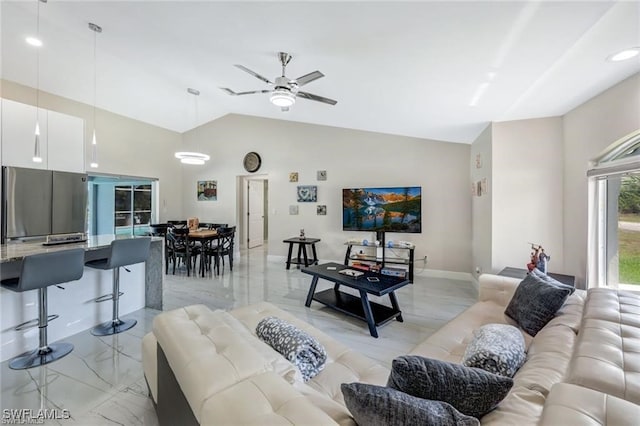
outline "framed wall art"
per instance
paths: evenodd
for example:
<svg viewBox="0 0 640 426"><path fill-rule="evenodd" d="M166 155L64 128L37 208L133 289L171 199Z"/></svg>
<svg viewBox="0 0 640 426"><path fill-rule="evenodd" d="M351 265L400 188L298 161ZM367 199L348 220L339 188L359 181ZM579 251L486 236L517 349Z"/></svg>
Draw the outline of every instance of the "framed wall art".
<svg viewBox="0 0 640 426"><path fill-rule="evenodd" d="M317 208L317 215L326 215L327 213L327 206L325 205L318 205Z"/></svg>
<svg viewBox="0 0 640 426"><path fill-rule="evenodd" d="M290 173L289 174L289 182L298 182L298 172L292 172Z"/></svg>
<svg viewBox="0 0 640 426"><path fill-rule="evenodd" d="M297 202L317 202L317 186L313 185L303 185L301 186L297 186Z"/></svg>
<svg viewBox="0 0 640 426"><path fill-rule="evenodd" d="M198 201L217 201L217 181L211 180L205 181L197 181L197 197Z"/></svg>

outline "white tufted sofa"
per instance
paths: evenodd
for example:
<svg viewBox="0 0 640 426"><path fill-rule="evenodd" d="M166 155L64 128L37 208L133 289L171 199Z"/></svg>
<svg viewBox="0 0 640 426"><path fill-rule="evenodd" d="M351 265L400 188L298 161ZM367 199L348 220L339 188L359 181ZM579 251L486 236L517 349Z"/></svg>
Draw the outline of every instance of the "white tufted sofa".
<svg viewBox="0 0 640 426"><path fill-rule="evenodd" d="M200 304L157 315L153 329L143 340L143 366L161 425L261 425L300 424L307 425L354 424L342 397L339 384L357 381L382 385L386 384L388 370L336 341L321 331L268 303L260 303L228 312L212 311ZM514 378L514 387L498 407L481 419L482 425L636 425L640 415L640 295L594 288L588 292L577 290L567 301L555 317L534 338L524 333L528 351L527 361ZM515 279L486 274L480 277L479 301L417 346L411 353L459 363L474 329L489 323L511 323L503 313L519 282ZM304 384L296 368L255 336L255 328L260 319L271 315L283 318L316 337L327 349L328 361L324 371Z"/></svg>

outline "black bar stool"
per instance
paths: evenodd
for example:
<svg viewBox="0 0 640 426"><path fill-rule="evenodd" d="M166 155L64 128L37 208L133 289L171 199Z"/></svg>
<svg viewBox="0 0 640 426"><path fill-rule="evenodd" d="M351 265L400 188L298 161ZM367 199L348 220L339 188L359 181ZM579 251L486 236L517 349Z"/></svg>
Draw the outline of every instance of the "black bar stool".
<svg viewBox="0 0 640 426"><path fill-rule="evenodd" d="M113 269L113 293L97 298L95 302L103 302L109 300L113 300L113 313L112 320L94 327L90 333L97 336L103 336L115 334L125 331L135 326L137 321L132 319L128 320L121 320L118 315L119 305L119 297L124 294L119 291L119 268L129 265L146 261L149 255L151 237L142 237L138 238L122 239L112 241L110 247L108 258L87 262L86 266L91 268L105 270Z"/></svg>
<svg viewBox="0 0 640 426"><path fill-rule="evenodd" d="M39 348L22 354L12 359L9 364L11 369L26 369L50 363L69 354L74 348L72 344L63 342L48 344L47 329L49 320L57 319L58 315L48 315L47 308L47 291L49 286L77 280L82 277L84 269L84 249L78 248L34 255L23 257L20 277L2 280L1 285L10 290L17 292L23 292L37 289L39 298L39 312L37 323L39 330ZM21 330L35 326L36 319L16 326L15 330Z"/></svg>

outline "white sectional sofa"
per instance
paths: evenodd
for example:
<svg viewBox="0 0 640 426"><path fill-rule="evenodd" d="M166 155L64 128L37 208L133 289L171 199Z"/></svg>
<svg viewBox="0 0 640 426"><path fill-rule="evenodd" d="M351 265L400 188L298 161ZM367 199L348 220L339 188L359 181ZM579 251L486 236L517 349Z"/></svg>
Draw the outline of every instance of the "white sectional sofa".
<svg viewBox="0 0 640 426"><path fill-rule="evenodd" d="M317 425L354 424L340 391L340 383L360 382L385 385L389 374L388 370L336 341L321 331L268 303L260 303L228 312L212 311L200 304L157 315L153 330L143 339L143 362L145 374L158 414L160 424L244 425L291 424ZM523 332L527 346L527 360L514 377L514 386L498 407L480 420L483 425L590 425L605 424L616 425L637 424L640 414L640 296L611 290L595 289L588 292L577 290L554 317L534 338ZM485 274L480 277L479 301L416 347L411 353L452 362L460 362L474 330L487 323L513 323L503 312L519 283L517 279ZM294 324L319 340L327 350L328 358L325 370L304 384L295 367L255 336L255 327L266 316L277 316Z"/></svg>

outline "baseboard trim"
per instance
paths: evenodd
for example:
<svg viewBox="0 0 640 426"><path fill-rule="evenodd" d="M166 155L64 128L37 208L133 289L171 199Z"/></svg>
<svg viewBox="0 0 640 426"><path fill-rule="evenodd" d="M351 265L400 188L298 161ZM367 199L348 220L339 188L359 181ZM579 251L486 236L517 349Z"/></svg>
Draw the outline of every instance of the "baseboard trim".
<svg viewBox="0 0 640 426"><path fill-rule="evenodd" d="M426 277L441 278L473 282L473 277L471 273L441 270L429 269L425 269L418 272L413 272L417 275Z"/></svg>

